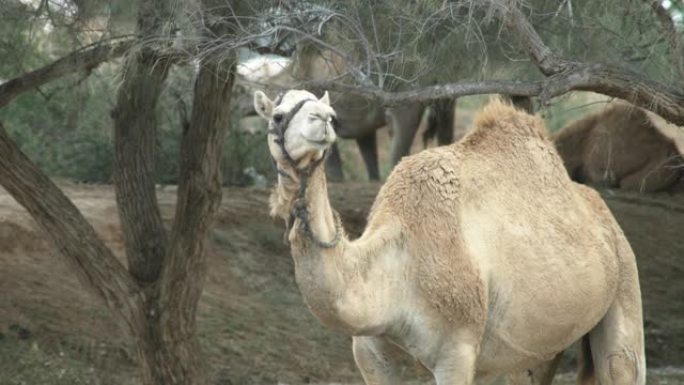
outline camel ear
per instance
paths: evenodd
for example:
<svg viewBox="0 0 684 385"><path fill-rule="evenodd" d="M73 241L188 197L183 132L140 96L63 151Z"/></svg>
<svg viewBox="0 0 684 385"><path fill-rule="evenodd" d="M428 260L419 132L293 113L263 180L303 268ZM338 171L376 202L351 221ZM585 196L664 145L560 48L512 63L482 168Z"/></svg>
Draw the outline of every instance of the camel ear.
<svg viewBox="0 0 684 385"><path fill-rule="evenodd" d="M330 105L330 102L329 95L328 91L325 91L324 95L319 99L319 101L326 104L326 105Z"/></svg>
<svg viewBox="0 0 684 385"><path fill-rule="evenodd" d="M271 119L273 112L274 104L266 95L266 94L261 91L256 91L254 94L254 106L257 113L263 118L267 120Z"/></svg>

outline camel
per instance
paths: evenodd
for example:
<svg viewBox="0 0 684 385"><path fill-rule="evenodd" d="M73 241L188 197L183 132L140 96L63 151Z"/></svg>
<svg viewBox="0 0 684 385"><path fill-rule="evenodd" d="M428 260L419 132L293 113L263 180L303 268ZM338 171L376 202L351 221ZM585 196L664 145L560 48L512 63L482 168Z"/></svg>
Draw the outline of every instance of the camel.
<svg viewBox="0 0 684 385"><path fill-rule="evenodd" d="M552 137L572 179L585 184L645 192L669 190L682 179L684 167L682 156L684 149L684 144L679 144L673 139L684 136L683 129L667 124L661 117L625 102L613 102L603 109L580 119L561 129Z"/></svg>
<svg viewBox="0 0 684 385"><path fill-rule="evenodd" d="M496 99L477 115L472 133L453 145L432 148L404 158L394 169L378 193L362 235L353 241L347 238L338 214L330 205L323 162L336 138L332 123L336 115L327 92L320 98L305 90L290 90L276 103L259 90L254 95L255 110L269 123L268 147L278 169L278 180L270 198L270 214L284 220L295 268L295 280L311 312L328 328L352 336L354 359L367 385L400 385L395 351L405 351L431 371L438 385L467 385L503 374L520 378L520 373L553 370L555 358L575 341L584 341L582 384L645 385L645 362L641 297L635 256L620 227L596 191L570 181L561 160L545 132L543 121Z"/></svg>
<svg viewBox="0 0 684 385"><path fill-rule="evenodd" d="M346 139L355 139L367 169L370 180L380 180L376 136L376 131L388 124L392 131L390 159L392 168L404 156L409 154L411 145L424 113L428 105L424 103L409 103L396 107L386 108L380 101L343 93L331 93L331 99L337 112L336 127L338 137ZM294 60L285 68L274 75L265 77L262 82L282 88L290 87L302 81L322 81L338 78L347 73L347 63L342 57L330 50L320 50L303 44L298 49ZM439 145L452 143L453 139L453 120L454 98L433 107L427 130L436 133ZM328 163L329 169L329 176L335 180L342 180L341 160L337 148L333 147Z"/></svg>
<svg viewBox="0 0 684 385"><path fill-rule="evenodd" d="M436 99L431 105L431 109L427 126L422 136L423 144L423 148L427 148L430 141L436 137L438 145L450 144L455 140L459 140L467 133L456 130L454 123L454 119L456 103L456 99L452 98ZM526 96L510 95L502 94L499 96L506 100L510 101L513 106L524 110L532 114L534 113L534 105L531 98Z"/></svg>

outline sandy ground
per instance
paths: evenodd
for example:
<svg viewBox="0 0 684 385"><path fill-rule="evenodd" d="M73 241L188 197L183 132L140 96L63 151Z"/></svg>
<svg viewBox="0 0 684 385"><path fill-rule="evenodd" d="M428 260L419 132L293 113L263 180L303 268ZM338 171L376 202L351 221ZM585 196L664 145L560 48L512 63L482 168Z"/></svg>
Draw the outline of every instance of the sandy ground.
<svg viewBox="0 0 684 385"><path fill-rule="evenodd" d="M267 190L254 188L224 190L224 198L211 237L208 276L199 311L200 336L207 359L209 376L214 384L328 384L332 381L353 384L361 383L351 356L349 338L325 331L307 311L293 281L292 263L287 249L282 243L282 225L267 217ZM54 252L27 214L4 191L0 191L0 384L44 383L123 384L137 383L134 351L118 330L105 308L82 288L64 260ZM622 226L638 257L642 285L649 367L662 369L652 372L651 384L684 384L683 371L663 368L684 366L684 242L681 234L684 227L684 198L664 195L643 196L605 191L603 195ZM64 184L65 190L107 243L120 257L123 246L112 189L108 186L81 186ZM350 234L359 234L365 223L365 216L380 185L352 183L332 187L333 205L339 209ZM172 218L176 191L171 187L159 190L160 205L167 224ZM424 376L418 366L408 361L406 377ZM560 377L556 383L568 384L574 380L569 375ZM572 367L570 357L564 367Z"/></svg>

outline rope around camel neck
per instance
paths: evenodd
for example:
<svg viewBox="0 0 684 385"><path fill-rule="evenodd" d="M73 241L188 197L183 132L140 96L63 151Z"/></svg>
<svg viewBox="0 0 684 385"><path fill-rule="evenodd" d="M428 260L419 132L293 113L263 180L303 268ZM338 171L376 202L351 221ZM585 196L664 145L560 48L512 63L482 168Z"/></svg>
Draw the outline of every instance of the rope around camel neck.
<svg viewBox="0 0 684 385"><path fill-rule="evenodd" d="M325 158L325 154L321 159L312 163L305 172L300 172L300 185L297 198L294 203L289 222L292 222L288 227L288 231L294 223L294 218L300 218L300 229L314 245L320 248L333 248L338 244L341 238L342 229L341 220L338 213L333 208L332 211L335 223L335 234L332 240L327 242L319 239L313 232L310 225L310 215L306 198L306 190L308 185L307 181L319 163L320 165Z"/></svg>
<svg viewBox="0 0 684 385"><path fill-rule="evenodd" d="M279 145L281 151L294 171L299 174L300 180L300 184L297 197L295 201L286 225L286 235L285 239L287 243L287 236L294 225L295 219L300 219L300 229L309 240L316 246L320 248L333 248L340 242L342 230L341 221L338 213L333 208L332 210L335 222L335 234L332 240L327 242L317 238L313 232L310 225L310 215L306 198L306 190L308 186L308 180L318 166L321 165L328 155L327 149L321 158L310 163L307 167L299 168L297 162L290 155L285 146L285 133L292 119L305 103L313 99L305 99L298 102L286 115L282 116L278 122L272 120L273 128L268 132L276 136L275 143ZM276 171L281 175L291 180L295 180L292 176L277 167L276 162ZM278 103L283 97L278 97Z"/></svg>

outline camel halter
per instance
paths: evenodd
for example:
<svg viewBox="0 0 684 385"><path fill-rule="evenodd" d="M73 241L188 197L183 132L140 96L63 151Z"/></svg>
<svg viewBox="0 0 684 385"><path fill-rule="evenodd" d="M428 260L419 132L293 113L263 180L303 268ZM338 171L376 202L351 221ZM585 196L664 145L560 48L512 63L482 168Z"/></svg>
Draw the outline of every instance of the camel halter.
<svg viewBox="0 0 684 385"><path fill-rule="evenodd" d="M333 248L339 243L341 236L341 221L337 212L332 209L335 222L335 235L332 240L328 242L318 239L311 229L310 225L308 203L306 200L306 192L308 180L316 168L323 163L328 153L326 149L320 159L313 161L306 167L300 168L297 161L293 159L285 147L285 133L293 117L297 114L304 104L310 101L316 101L313 99L303 99L296 104L290 111L282 115L273 115L271 122L272 126L267 132L277 137L273 141L279 145L281 152L289 164L300 175L300 183L297 197L292 210L286 224L285 240L287 244L287 236L294 225L295 219L300 218L300 228L308 239L315 245L320 248ZM286 178L293 180L295 179L283 170L278 167L274 158L277 173ZM282 101L283 95L279 95L275 102L276 108Z"/></svg>

